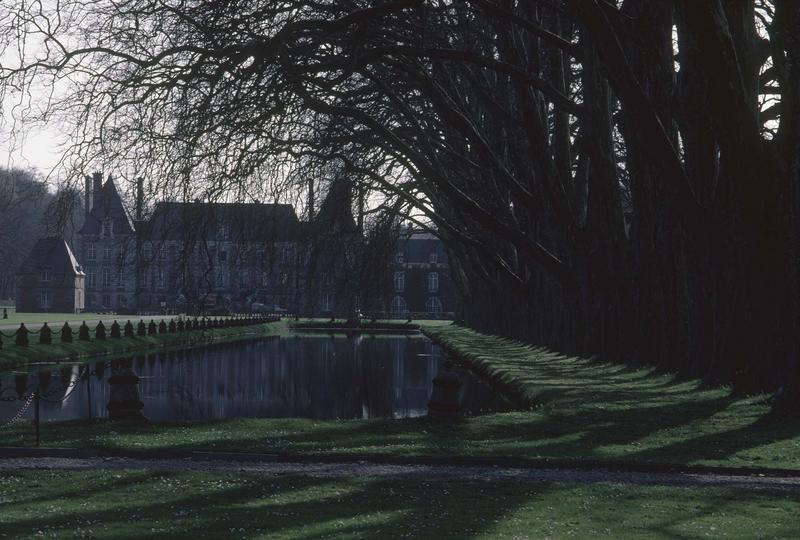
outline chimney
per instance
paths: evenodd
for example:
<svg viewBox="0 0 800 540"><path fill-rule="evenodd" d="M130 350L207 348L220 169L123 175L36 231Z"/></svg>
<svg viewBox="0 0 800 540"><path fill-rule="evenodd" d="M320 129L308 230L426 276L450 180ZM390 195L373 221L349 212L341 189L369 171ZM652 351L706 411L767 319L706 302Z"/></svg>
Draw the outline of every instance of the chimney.
<svg viewBox="0 0 800 540"><path fill-rule="evenodd" d="M87 215L91 212L93 205L92 177L88 175L85 175L85 210Z"/></svg>
<svg viewBox="0 0 800 540"><path fill-rule="evenodd" d="M136 221L141 221L143 218L144 192L143 183L144 182L142 176L137 179L137 186L135 208L135 217Z"/></svg>
<svg viewBox="0 0 800 540"><path fill-rule="evenodd" d="M315 202L314 199L314 182L313 178L309 178L308 199L308 221L311 222L314 220L314 206Z"/></svg>

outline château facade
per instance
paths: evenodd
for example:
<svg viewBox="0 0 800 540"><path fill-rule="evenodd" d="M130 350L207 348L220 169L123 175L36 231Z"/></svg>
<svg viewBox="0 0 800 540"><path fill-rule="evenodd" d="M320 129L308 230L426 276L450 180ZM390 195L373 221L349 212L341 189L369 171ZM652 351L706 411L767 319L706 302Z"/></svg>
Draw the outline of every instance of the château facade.
<svg viewBox="0 0 800 540"><path fill-rule="evenodd" d="M400 233L394 258L391 264L392 274L392 292L389 302L389 312L392 317L408 317L453 318L456 309L454 287L450 277L448 258L444 243L435 235L426 231L405 228Z"/></svg>
<svg viewBox="0 0 800 540"><path fill-rule="evenodd" d="M319 213L308 221L300 221L291 205L254 203L158 202L146 219L143 214L142 185L138 182L135 215L128 214L112 178L103 181L100 172L85 178L85 223L79 232L77 253L86 276L85 310L97 311L138 312L173 310L195 312L250 311L254 305L264 310L310 315L339 316L352 307L352 299L342 297L342 282L347 280L348 263L358 231L350 206L350 186L345 180L336 183L322 204Z"/></svg>

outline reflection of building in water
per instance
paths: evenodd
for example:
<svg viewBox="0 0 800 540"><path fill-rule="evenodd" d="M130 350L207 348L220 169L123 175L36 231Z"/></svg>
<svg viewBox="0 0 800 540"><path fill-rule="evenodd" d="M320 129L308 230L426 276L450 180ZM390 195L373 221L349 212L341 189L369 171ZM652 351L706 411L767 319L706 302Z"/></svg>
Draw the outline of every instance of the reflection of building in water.
<svg viewBox="0 0 800 540"><path fill-rule="evenodd" d="M187 420L240 417L303 417L320 419L417 416L425 413L431 382L437 371L439 357L431 356L433 347L428 340L420 338L364 338L327 338L271 339L141 356L125 361L113 361L110 370L96 363L91 381L92 417L107 417L105 407L109 399L108 376L127 365L141 378L139 386L141 399L145 404L144 415L154 421ZM42 419L47 420L65 420L88 417L88 397L85 379L81 381L73 394L62 404L42 403ZM42 384L49 377L48 388L58 388L77 379L81 369L76 366L42 375ZM34 387L39 383L36 376L27 377L25 381L9 376L0 379L3 396L13 392L17 386ZM12 417L20 404L1 402L0 418Z"/></svg>

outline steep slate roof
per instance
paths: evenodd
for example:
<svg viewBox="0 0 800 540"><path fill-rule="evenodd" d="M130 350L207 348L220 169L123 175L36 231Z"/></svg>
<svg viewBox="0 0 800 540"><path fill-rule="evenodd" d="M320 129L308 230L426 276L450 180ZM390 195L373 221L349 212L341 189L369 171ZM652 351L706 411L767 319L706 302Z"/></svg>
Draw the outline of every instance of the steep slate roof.
<svg viewBox="0 0 800 540"><path fill-rule="evenodd" d="M102 227L102 221L108 218L112 219L114 234L132 234L134 230L133 222L122 201L113 180L109 178L98 192L93 194L94 199L92 209L87 216L79 234L100 235Z"/></svg>
<svg viewBox="0 0 800 540"><path fill-rule="evenodd" d="M358 230L352 211L352 181L342 178L333 181L317 215L314 219L314 227L318 233L324 234L329 233L354 233Z"/></svg>
<svg viewBox="0 0 800 540"><path fill-rule="evenodd" d="M413 263L429 263L429 254L436 251L438 258L438 263L445 264L448 262L447 253L443 242L433 233L417 229L408 228L401 231L398 241L398 249L404 251L406 262Z"/></svg>
<svg viewBox="0 0 800 540"><path fill-rule="evenodd" d="M70 248L62 237L46 237L38 240L28 256L19 269L19 274L34 274L39 273L42 267L47 267L52 274L65 274L73 276L84 275L82 270Z"/></svg>
<svg viewBox="0 0 800 540"><path fill-rule="evenodd" d="M223 239L236 242L261 241L285 241L297 238L299 231L299 223L293 207L287 204L237 203L206 203L198 202L190 203L162 202L157 204L150 219L142 223L139 228L144 237L154 240L195 240L218 241ZM226 228L224 238L222 226Z"/></svg>

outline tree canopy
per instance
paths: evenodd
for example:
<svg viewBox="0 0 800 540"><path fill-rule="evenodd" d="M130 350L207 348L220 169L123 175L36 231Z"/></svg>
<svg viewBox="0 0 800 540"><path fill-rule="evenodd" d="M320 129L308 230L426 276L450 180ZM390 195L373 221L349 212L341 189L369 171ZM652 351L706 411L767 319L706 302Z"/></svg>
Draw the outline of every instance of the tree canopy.
<svg viewBox="0 0 800 540"><path fill-rule="evenodd" d="M530 0L219 0L60 0L0 8L3 92L31 96L25 115L62 121L74 138L70 163L77 170L103 160L128 175L149 177L160 195L210 198L232 192L243 198L300 197L310 178L322 182L347 174L372 212L397 212L414 221L435 226L450 248L454 276L464 297L463 319L469 324L577 353L650 364L719 382L732 382L743 391L775 390L798 375L800 208L800 4L792 0Z"/></svg>

